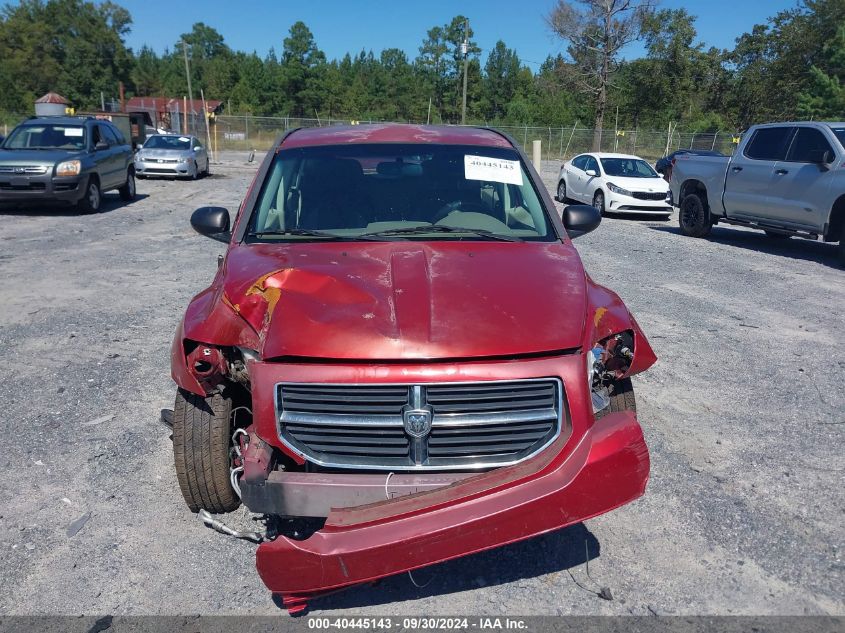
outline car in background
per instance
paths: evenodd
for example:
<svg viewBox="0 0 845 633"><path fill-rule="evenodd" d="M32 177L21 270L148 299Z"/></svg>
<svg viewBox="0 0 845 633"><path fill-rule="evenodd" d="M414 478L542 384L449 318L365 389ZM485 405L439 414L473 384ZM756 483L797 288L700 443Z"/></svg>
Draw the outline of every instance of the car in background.
<svg viewBox="0 0 845 633"><path fill-rule="evenodd" d="M560 216L539 175L515 142L495 130L463 127L379 124L299 129L288 133L267 153L233 223L224 207L201 207L190 220L197 232L227 244L225 257L211 284L192 300L172 342L171 371L178 388L172 422L175 469L184 500L193 512L227 513L243 505L261 515L303 519L295 534L286 527L257 547L256 564L261 578L291 612L303 609L309 597L543 534L611 510L644 494L649 470L648 452L637 417L630 376L648 368L657 360L643 333L618 296L588 276L570 238L597 228L602 218L594 207L571 204Z"/></svg>
<svg viewBox="0 0 845 633"><path fill-rule="evenodd" d="M210 163L207 150L199 140L193 136L173 134L155 134L148 138L141 149L135 154L134 164L136 173L139 178L154 177L168 177L196 179L210 174Z"/></svg>
<svg viewBox="0 0 845 633"><path fill-rule="evenodd" d="M136 195L131 146L120 130L110 122L89 117L33 117L18 125L9 135L0 148L0 203L19 205L33 203L62 203L75 205L80 212L91 213L99 210L104 192L117 189L123 201L131 201Z"/></svg>
<svg viewBox="0 0 845 633"><path fill-rule="evenodd" d="M556 199L563 203L572 200L591 204L602 212L670 215L673 209L669 201L669 184L644 160L637 156L612 153L586 153L575 157L561 166L559 174Z"/></svg>
<svg viewBox="0 0 845 633"><path fill-rule="evenodd" d="M672 170L676 157L682 155L709 156L725 156L720 152L713 150L687 149L679 149L674 152L657 160L655 164L655 169L667 182L671 181Z"/></svg>
<svg viewBox="0 0 845 633"><path fill-rule="evenodd" d="M681 232L686 236L703 237L709 234L713 225L722 223L761 229L772 239L786 239L793 236L839 243L838 252L841 263L845 266L845 169L845 123L805 122L781 122L753 126L746 132L732 157L679 156L675 162L671 184L674 197L679 203L679 223Z"/></svg>

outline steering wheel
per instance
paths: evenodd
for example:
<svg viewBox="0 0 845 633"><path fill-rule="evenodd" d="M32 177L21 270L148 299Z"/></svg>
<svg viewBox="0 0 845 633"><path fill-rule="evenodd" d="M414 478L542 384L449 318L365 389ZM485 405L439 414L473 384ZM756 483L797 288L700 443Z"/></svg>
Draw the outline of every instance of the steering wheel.
<svg viewBox="0 0 845 633"><path fill-rule="evenodd" d="M431 223L436 224L453 212L457 211L468 212L475 212L490 215L490 209L481 203L473 201L465 201L458 200L448 203L440 208L435 214Z"/></svg>

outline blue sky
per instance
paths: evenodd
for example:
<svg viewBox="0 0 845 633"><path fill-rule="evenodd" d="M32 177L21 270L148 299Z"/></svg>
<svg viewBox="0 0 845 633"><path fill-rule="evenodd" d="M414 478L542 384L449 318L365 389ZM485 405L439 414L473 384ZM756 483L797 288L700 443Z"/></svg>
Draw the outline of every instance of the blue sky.
<svg viewBox="0 0 845 633"><path fill-rule="evenodd" d="M116 0L131 11L134 23L127 42L135 50L146 43L159 52L173 45L181 33L189 31L194 22L202 21L216 28L224 37L228 45L236 50L255 51L263 57L272 46L279 50L291 24L298 20L305 22L315 35L318 46L331 58L338 58L347 52L356 53L363 49L378 52L385 48L401 47L413 60L428 28L448 22L458 13L469 17L484 58L498 39L503 39L534 71L547 55L564 51L564 45L551 34L543 18L554 4L554 0L467 0L463 2L444 0L243 0L207 0L183 3L161 0ZM698 18L696 24L700 39L708 47L731 48L737 37L781 10L796 6L798 0L662 0L659 5L664 8L685 8ZM641 55L642 47L634 43L624 54L630 58Z"/></svg>

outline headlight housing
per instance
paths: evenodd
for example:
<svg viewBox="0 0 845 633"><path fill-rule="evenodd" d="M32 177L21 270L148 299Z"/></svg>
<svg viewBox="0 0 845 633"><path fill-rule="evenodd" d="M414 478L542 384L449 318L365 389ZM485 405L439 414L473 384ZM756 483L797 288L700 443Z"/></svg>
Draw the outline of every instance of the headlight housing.
<svg viewBox="0 0 845 633"><path fill-rule="evenodd" d="M633 197L631 192L628 190L618 186L612 183L608 183L608 189L612 192L624 196Z"/></svg>
<svg viewBox="0 0 845 633"><path fill-rule="evenodd" d="M81 170L81 160L69 160L58 164L56 168L56 176L75 176L80 174Z"/></svg>
<svg viewBox="0 0 845 633"><path fill-rule="evenodd" d="M597 413L610 406L610 396L613 383L624 376L630 367L633 360L633 331L627 330L596 343L587 353L586 364L588 385L590 389L593 413Z"/></svg>

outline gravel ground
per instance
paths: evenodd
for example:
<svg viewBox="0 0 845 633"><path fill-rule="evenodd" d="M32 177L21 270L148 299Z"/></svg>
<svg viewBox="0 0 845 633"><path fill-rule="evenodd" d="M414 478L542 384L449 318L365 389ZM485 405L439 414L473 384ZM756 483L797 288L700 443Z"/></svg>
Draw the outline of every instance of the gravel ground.
<svg viewBox="0 0 845 633"><path fill-rule="evenodd" d="M651 452L652 474L647 494L637 502L586 523L527 542L418 571L412 580L405 574L312 602L312 613L403 614L845 614L842 548L845 501L842 451L845 416L843 318L845 272L835 267L834 246L797 240L777 242L749 230L717 227L708 241L680 237L676 223L608 218L597 231L576 241L593 279L618 291L646 331L660 359L654 368L635 380L640 416ZM227 538L205 528L183 504L176 481L168 431L158 423L159 409L172 406L174 389L169 377L169 346L175 326L191 296L210 283L222 245L194 234L187 223L191 210L204 203L236 208L256 166L232 153L208 180L195 182L139 181L139 200L126 205L111 193L101 214L86 216L43 210L22 213L0 210L0 431L8 438L0 494L0 614L76 614L281 613L254 571L254 544ZM556 165L543 169L550 190L555 187ZM251 519L240 511L226 520L247 526ZM609 587L613 600L597 597L598 586ZM584 565L585 549L590 554L590 579Z"/></svg>

